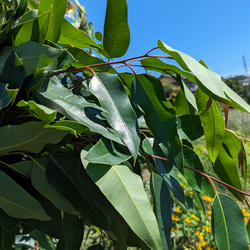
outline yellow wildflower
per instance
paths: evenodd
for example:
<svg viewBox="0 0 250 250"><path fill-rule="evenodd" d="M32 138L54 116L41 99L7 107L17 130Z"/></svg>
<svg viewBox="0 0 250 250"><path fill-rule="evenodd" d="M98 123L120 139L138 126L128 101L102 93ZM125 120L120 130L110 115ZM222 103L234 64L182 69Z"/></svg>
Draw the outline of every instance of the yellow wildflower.
<svg viewBox="0 0 250 250"><path fill-rule="evenodd" d="M242 209L243 215L247 217L249 217L250 215L250 213L245 210L247 209Z"/></svg>
<svg viewBox="0 0 250 250"><path fill-rule="evenodd" d="M196 220L199 221L199 218L193 214L192 213L191 217Z"/></svg>
<svg viewBox="0 0 250 250"><path fill-rule="evenodd" d="M188 193L191 195L193 195L193 192L191 191Z"/></svg>
<svg viewBox="0 0 250 250"><path fill-rule="evenodd" d="M187 188L184 184L180 182L180 184L183 188L183 189L187 190Z"/></svg>
<svg viewBox="0 0 250 250"><path fill-rule="evenodd" d="M206 250L214 250L214 248L209 246L204 249Z"/></svg>
<svg viewBox="0 0 250 250"><path fill-rule="evenodd" d="M211 209L210 211L209 209L207 212L208 215L211 215L212 213Z"/></svg>
<svg viewBox="0 0 250 250"><path fill-rule="evenodd" d="M195 234L199 237L199 238L201 242L204 238L204 233L199 231L198 230Z"/></svg>
<svg viewBox="0 0 250 250"><path fill-rule="evenodd" d="M211 227L210 226L206 226L205 224L204 229L205 227L206 232L211 232Z"/></svg>
<svg viewBox="0 0 250 250"><path fill-rule="evenodd" d="M245 225L247 225L248 221L248 220L245 216L244 219Z"/></svg>
<svg viewBox="0 0 250 250"><path fill-rule="evenodd" d="M176 213L180 213L180 207L175 207L175 211Z"/></svg>
<svg viewBox="0 0 250 250"><path fill-rule="evenodd" d="M177 230L177 227L172 227L172 231L175 232L177 232L178 228Z"/></svg>
<svg viewBox="0 0 250 250"><path fill-rule="evenodd" d="M177 221L179 221L179 217L175 216L177 215L172 214L172 220Z"/></svg>
<svg viewBox="0 0 250 250"><path fill-rule="evenodd" d="M205 200L209 202L212 202L213 200L214 199L207 196L203 195L202 196L203 200Z"/></svg>
<svg viewBox="0 0 250 250"><path fill-rule="evenodd" d="M185 220L187 223L191 223L191 221L189 217L186 217Z"/></svg>

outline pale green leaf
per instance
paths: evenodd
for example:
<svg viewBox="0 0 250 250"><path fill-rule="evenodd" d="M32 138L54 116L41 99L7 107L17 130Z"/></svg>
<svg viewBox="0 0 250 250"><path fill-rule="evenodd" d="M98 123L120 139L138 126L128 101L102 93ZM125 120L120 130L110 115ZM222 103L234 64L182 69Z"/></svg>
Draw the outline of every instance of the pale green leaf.
<svg viewBox="0 0 250 250"><path fill-rule="evenodd" d="M121 138L126 145L133 156L136 160L138 152L140 140L139 135L139 130L135 113L131 105L130 101L122 84L120 80L117 76L105 73L101 73L94 77L91 81L89 86L90 90L98 99L101 105L107 112L104 114L108 122Z"/></svg>

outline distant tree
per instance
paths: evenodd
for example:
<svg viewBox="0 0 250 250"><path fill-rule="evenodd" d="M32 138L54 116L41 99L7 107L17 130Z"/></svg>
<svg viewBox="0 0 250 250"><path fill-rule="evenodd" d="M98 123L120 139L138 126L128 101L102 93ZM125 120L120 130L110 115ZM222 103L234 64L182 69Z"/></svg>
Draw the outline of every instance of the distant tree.
<svg viewBox="0 0 250 250"><path fill-rule="evenodd" d="M239 76L231 77L224 79L224 82L233 90L246 101L248 101L249 103L248 96L248 90L247 92L248 87L247 86L243 86L242 81L247 78L247 76L241 75Z"/></svg>

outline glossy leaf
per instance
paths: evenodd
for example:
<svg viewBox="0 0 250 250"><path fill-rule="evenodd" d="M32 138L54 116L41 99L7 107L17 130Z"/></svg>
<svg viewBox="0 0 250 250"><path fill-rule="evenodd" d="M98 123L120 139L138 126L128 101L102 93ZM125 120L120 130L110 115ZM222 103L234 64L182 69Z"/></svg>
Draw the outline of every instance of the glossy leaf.
<svg viewBox="0 0 250 250"><path fill-rule="evenodd" d="M45 67L54 61L62 52L61 50L57 49L31 41L19 45L21 46L14 48L14 50L24 67L26 76L31 74Z"/></svg>
<svg viewBox="0 0 250 250"><path fill-rule="evenodd" d="M88 117L86 113L85 108L89 107L97 109L103 111L103 109L95 104L88 102L82 97L78 95L74 95L71 90L64 87L60 83L57 78L52 78L47 85L43 85L39 92L37 96L40 101L45 105L56 110L71 119L77 121L83 125L89 128L92 132L97 132L108 138L118 142L122 143L119 137L110 132L104 127L105 125L95 117L92 119Z"/></svg>
<svg viewBox="0 0 250 250"><path fill-rule="evenodd" d="M15 218L24 219L32 218L37 219L43 221L47 221L51 219L45 212L43 208L37 200L36 200L19 185L11 178L8 175L1 171L0 174L0 208L8 215Z"/></svg>
<svg viewBox="0 0 250 250"><path fill-rule="evenodd" d="M91 148L85 158L88 161L92 163L99 163L112 165L119 164L123 162L128 160L131 156L128 150L123 146L119 144L113 142L104 138L104 139L99 140L99 142Z"/></svg>
<svg viewBox="0 0 250 250"><path fill-rule="evenodd" d="M130 41L130 32L128 24L127 4L126 0L108 0L107 3L105 21L104 26L103 43L105 51L109 54L110 58L114 58L123 56L126 52L128 48Z"/></svg>
<svg viewBox="0 0 250 250"><path fill-rule="evenodd" d="M239 174L234 160L228 155L227 151L223 148L222 148L213 166L213 168L215 172L220 178L223 181L236 188L240 190L242 189ZM232 189L228 188L231 193L238 199L241 201L243 200L241 195L236 191Z"/></svg>
<svg viewBox="0 0 250 250"><path fill-rule="evenodd" d="M218 193L215 197L212 208L212 226L214 237L219 249L224 250L237 249L242 250L248 249L248 238L244 221L243 214L240 208L236 202L230 197L220 193Z"/></svg>
<svg viewBox="0 0 250 250"><path fill-rule="evenodd" d="M47 26L49 27L46 39L52 41L57 42L60 36L61 26L66 10L67 4L67 0L40 0L39 3L38 15L40 15L43 13L50 11L51 13L50 17L49 18L49 22Z"/></svg>
<svg viewBox="0 0 250 250"><path fill-rule="evenodd" d="M160 235L156 219L146 194L144 190L142 181L140 177L129 170L126 166L120 165L109 166L107 165L87 165L86 169L91 178L115 208L125 220L134 233L152 249L162 249Z"/></svg>
<svg viewBox="0 0 250 250"><path fill-rule="evenodd" d="M105 73L102 73L92 79L89 86L90 90L98 99L101 105L107 112L104 114L108 122L121 138L126 145L133 156L135 161L138 153L140 140L139 135L139 130L135 113L132 107L129 99L125 91L119 78L113 75Z"/></svg>
<svg viewBox="0 0 250 250"><path fill-rule="evenodd" d="M196 95L196 99L198 107L200 114L200 118L203 125L204 135L205 133L206 146L210 158L213 163L216 159L221 149L224 137L224 120L221 112L217 104L214 100L210 99L201 89L198 89Z"/></svg>
<svg viewBox="0 0 250 250"><path fill-rule="evenodd" d="M17 105L17 107L19 107L23 109L28 110L33 113L35 117L46 123L49 123L55 120L57 112L56 111L46 107L46 106L39 104L33 101L29 101L27 102L23 100L21 100Z"/></svg>
<svg viewBox="0 0 250 250"><path fill-rule="evenodd" d="M158 79L152 76L148 75L137 75L133 83L131 91L132 98L135 103L142 109L144 113L144 117L148 126L153 133L159 144L162 150L165 154L168 159L182 171L183 164L182 153L182 146L179 138L177 132L177 127L175 113L170 104L166 101L161 83Z"/></svg>
<svg viewBox="0 0 250 250"><path fill-rule="evenodd" d="M96 48L100 48L86 33L76 28L70 23L65 19L63 19L61 25L60 37L58 41L58 43L63 44L68 44L75 47L82 48L89 48L93 47Z"/></svg>
<svg viewBox="0 0 250 250"><path fill-rule="evenodd" d="M151 177L151 182L150 182L154 203L154 212L155 212L159 228L163 247L163 249L169 249L170 245L170 234L172 225L171 212L172 199L171 198L170 193L166 184L162 178L158 175L152 172Z"/></svg>
<svg viewBox="0 0 250 250"><path fill-rule="evenodd" d="M16 125L4 126L0 128L0 136L3 140L0 140L0 155L6 154L10 152L17 151L23 151L37 153L41 151L46 144L55 144L62 140L71 131L67 130L62 130L51 128L45 128L45 123L39 122L27 122L20 125Z"/></svg>

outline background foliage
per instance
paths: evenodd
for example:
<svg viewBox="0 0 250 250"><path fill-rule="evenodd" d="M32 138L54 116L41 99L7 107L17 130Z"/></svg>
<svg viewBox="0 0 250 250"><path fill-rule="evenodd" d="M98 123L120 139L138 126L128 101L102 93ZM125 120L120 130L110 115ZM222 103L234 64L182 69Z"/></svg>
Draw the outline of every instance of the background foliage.
<svg viewBox="0 0 250 250"><path fill-rule="evenodd" d="M247 180L247 168L244 136L227 128L229 116L229 106L249 113L250 106L226 85L217 74L211 71L203 61L199 62L186 54L170 47L162 41L158 41L158 45L145 54L126 59L117 59L125 54L129 45L130 35L127 19L127 4L125 0L108 0L103 34L94 31L92 23L88 22L85 8L76 1L59 0L21 1L1 1L0 51L0 241L2 249L19 249L23 246L44 249L78 249L82 247L92 249L138 247L144 249L165 249L178 248L177 238L184 241L188 248L191 244L200 249L216 245L220 249L248 249L248 229L250 225L245 226L244 215L238 203L243 201L249 206L247 199L248 193L241 191ZM168 102L165 97L161 81L148 71L169 74L176 79L180 87L176 95ZM212 167L208 173L194 146L197 139L205 137L206 148ZM183 77L197 84L198 89L195 96L185 84ZM99 241L85 242L93 230L101 235ZM196 237L186 241L192 233L188 225L192 219ZM136 74L137 65L146 69L144 74ZM149 180L143 180L145 168L150 172ZM223 192L217 183L228 188L228 192ZM123 66L132 73L118 71ZM182 235L176 235L177 229L182 227ZM154 50L160 50L162 55L154 55ZM206 219L208 210L212 219ZM171 60L177 62L179 66L171 64ZM187 224L180 225L178 219Z"/></svg>

